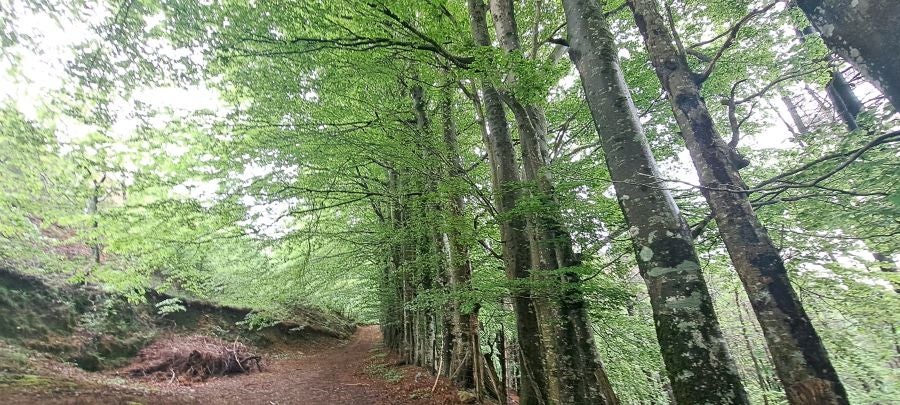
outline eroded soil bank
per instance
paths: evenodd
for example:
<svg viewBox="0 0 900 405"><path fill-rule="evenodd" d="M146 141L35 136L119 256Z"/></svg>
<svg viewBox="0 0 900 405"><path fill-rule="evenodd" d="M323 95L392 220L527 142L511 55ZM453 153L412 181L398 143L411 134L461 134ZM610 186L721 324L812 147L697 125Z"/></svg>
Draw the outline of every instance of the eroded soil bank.
<svg viewBox="0 0 900 405"><path fill-rule="evenodd" d="M402 365L381 348L381 334L378 326L355 327L349 320L311 308L299 308L291 318L254 331L237 324L246 318L250 310L219 306L206 302L182 300L183 311L160 315L154 304L172 297L150 292L146 304L134 305L93 286L72 284L0 268L0 404L404 404L455 404L467 397L442 380L438 381L424 369ZM262 369L245 373L217 376L200 381L178 378L136 378L130 370L139 351L158 342L181 339L188 342L198 336L207 336L217 341L246 343L253 353L260 353Z"/></svg>
<svg viewBox="0 0 900 405"><path fill-rule="evenodd" d="M45 365L38 375L10 375L0 380L0 396L5 404L280 404L423 404L460 404L459 393L443 379L435 383L434 377L419 368L399 365L380 348L381 336L377 326L360 327L349 341L322 340L274 346L266 350L263 371L214 378L189 385L165 381L142 381L123 377L114 371L103 373L90 373L63 365Z"/></svg>

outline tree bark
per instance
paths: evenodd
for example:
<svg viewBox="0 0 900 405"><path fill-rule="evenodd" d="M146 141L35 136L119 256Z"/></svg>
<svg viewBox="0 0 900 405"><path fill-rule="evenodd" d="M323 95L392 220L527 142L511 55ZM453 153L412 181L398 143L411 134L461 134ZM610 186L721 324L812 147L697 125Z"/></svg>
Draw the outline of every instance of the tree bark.
<svg viewBox="0 0 900 405"><path fill-rule="evenodd" d="M550 385L550 399L552 403L567 404L592 403L616 403L616 397L596 350L593 333L577 274L569 272L554 279L547 280L552 287L560 286L559 293L541 294L546 302L538 313L546 343L549 378L554 379ZM514 94L504 94L504 100L514 114L520 139L524 176L530 187L531 197L540 203L537 212L529 216L529 237L533 269L550 271L579 265L573 252L571 236L564 228L552 180L547 167L549 162L546 144L546 121L543 111L539 106L522 104ZM507 52L520 52L520 39L512 0L490 0L490 8L497 38L501 48ZM508 76L507 81L515 81L514 77Z"/></svg>
<svg viewBox="0 0 900 405"><path fill-rule="evenodd" d="M432 370L434 366L434 343L433 310L425 306L418 306L413 310L412 347L412 364ZM428 156L423 142L427 142L430 136L430 120L426 110L426 103L422 87L417 84L409 89L414 114L416 118L415 137L420 140L418 144L419 152L423 157ZM438 255L442 253L439 249L440 243L437 239L435 233L411 228L410 231L413 244L413 251L416 256L427 257L431 254ZM413 298L421 292L430 290L433 286L433 277L437 269L428 268L415 269L410 276ZM432 193L436 187L434 177L428 177L418 184L410 183ZM412 212L419 218L427 220L426 213L419 209ZM439 210L439 206L429 204L434 210ZM414 80L419 78L414 75Z"/></svg>
<svg viewBox="0 0 900 405"><path fill-rule="evenodd" d="M498 362L500 367L499 374L501 380L500 385L501 385L500 402L501 405L506 405L508 402L508 395L507 391L509 387L508 370L507 364L508 360L507 355L508 351L505 332L501 323L498 333Z"/></svg>
<svg viewBox="0 0 900 405"><path fill-rule="evenodd" d="M390 248L390 254L383 271L381 296L383 301L382 306L382 319L381 326L386 346L395 352L399 353L403 342L402 307L403 292L400 277L400 270L402 262L402 250L400 242L392 241ZM392 231L399 231L402 214L399 202L394 198L390 203L389 217L384 220ZM386 180L388 193L392 195L399 195L399 176L395 170L388 170Z"/></svg>
<svg viewBox="0 0 900 405"><path fill-rule="evenodd" d="M797 0L797 3L820 34L828 47L850 63L874 85L883 92L895 109L900 111L900 36L900 2L893 0Z"/></svg>
<svg viewBox="0 0 900 405"><path fill-rule="evenodd" d="M99 206L102 188L103 183L107 180L107 175L105 171L99 180L92 180L91 194L87 202L86 212L91 216L91 226L93 234L91 238L92 240L89 245L91 252L92 259L96 265L100 265L102 257L102 245L100 244L99 225Z"/></svg>
<svg viewBox="0 0 900 405"><path fill-rule="evenodd" d="M850 131L858 130L857 117L862 109L862 104L852 91L851 87L839 70L832 71L832 78L826 86L826 93L831 100L834 109Z"/></svg>
<svg viewBox="0 0 900 405"><path fill-rule="evenodd" d="M848 404L847 394L830 361L824 346L791 285L780 253L752 209L744 183L727 146L717 132L700 91L701 82L688 65L686 57L673 46L672 36L654 0L627 0L647 46L651 61L665 90L700 179L702 191L711 209L736 271L743 283L772 353L774 365L792 404Z"/></svg>
<svg viewBox="0 0 900 405"><path fill-rule="evenodd" d="M449 265L449 284L452 294L470 290L471 286L471 263L469 259L469 248L465 241L461 228L468 222L465 217L465 206L462 193L451 185L447 203L447 229ZM477 340L478 326L477 310L463 312L462 305L455 299L451 306L453 327L452 332L451 379L462 388L474 388L474 371L473 366L474 354L469 350ZM446 160L449 167L448 174L448 182L459 178L464 175L457 139L457 130L452 117L452 99L448 84L442 95L440 111L443 121L443 139L446 150Z"/></svg>
<svg viewBox="0 0 900 405"><path fill-rule="evenodd" d="M513 144L510 135L502 102L499 93L486 79L482 84L483 97L487 130L484 136L489 152L489 160L491 164L495 205L499 214L500 230L507 278L514 281L528 279L530 271L530 252L525 219L514 211L520 195L519 187L520 177ZM512 297L521 352L521 370L520 401L521 405L548 404L546 371L543 361L543 347L535 304L528 289L514 286ZM485 5L482 0L467 0L472 34L476 44L480 46L490 46L490 37L487 30Z"/></svg>
<svg viewBox="0 0 900 405"><path fill-rule="evenodd" d="M797 132L796 137L800 138L808 132L808 128L799 112L796 105L790 97L779 88L780 96L781 100L786 107L793 122L795 126Z"/></svg>
<svg viewBox="0 0 900 405"><path fill-rule="evenodd" d="M639 268L647 286L663 357L675 397L682 404L714 403L747 404L748 400L721 332L693 244L690 229L680 214L671 195L660 180L656 165L643 131L617 58L617 48L600 4L592 0L563 0L571 58L579 71L587 102L600 137L608 169L616 190L616 195L630 229Z"/></svg>

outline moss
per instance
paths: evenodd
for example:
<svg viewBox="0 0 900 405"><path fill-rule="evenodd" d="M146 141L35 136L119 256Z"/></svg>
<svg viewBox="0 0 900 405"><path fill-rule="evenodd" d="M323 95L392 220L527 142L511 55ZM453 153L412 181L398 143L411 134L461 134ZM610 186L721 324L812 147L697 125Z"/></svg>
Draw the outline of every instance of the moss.
<svg viewBox="0 0 900 405"><path fill-rule="evenodd" d="M72 388L76 385L74 382L63 380L58 380L46 377L30 374L12 374L0 373L0 387L7 388L32 389L63 388Z"/></svg>
<svg viewBox="0 0 900 405"><path fill-rule="evenodd" d="M45 279L0 268L0 338L13 345L53 355L59 360L71 362L88 371L98 371L118 367L126 363L163 330L179 333L197 333L215 336L231 341L236 338L262 347L273 343L295 341L322 334L345 337L352 333L352 325L348 320L308 308L298 308L291 316L291 322L282 322L263 330L251 331L239 324L252 310L217 305L213 303L183 299L186 310L160 317L153 303L172 297L158 292L150 292L147 297L148 303L135 305L121 297L106 293L91 285L73 285L57 280ZM24 372L15 365L22 363L4 359L0 352L0 370ZM292 330L298 325L307 326L299 331Z"/></svg>
<svg viewBox="0 0 900 405"><path fill-rule="evenodd" d="M100 371L102 362L101 358L95 354L91 353L79 353L78 355L69 359L69 361L73 363L80 368L87 371Z"/></svg>
<svg viewBox="0 0 900 405"><path fill-rule="evenodd" d="M42 338L53 332L64 334L70 334L75 326L78 314L67 302L72 301L68 292L49 288L30 276L25 276L3 270L0 274L0 337L20 341L26 338Z"/></svg>
<svg viewBox="0 0 900 405"><path fill-rule="evenodd" d="M117 296L105 294L93 287L64 284L55 285L36 277L0 269L0 337L12 344L55 355L61 360L73 362L83 369L94 371L121 365L137 353L140 348L156 334L157 328L153 323L152 312L143 306L134 306Z"/></svg>
<svg viewBox="0 0 900 405"><path fill-rule="evenodd" d="M387 363L387 352L377 349L374 352L365 368L365 373L374 378L379 378L391 383L398 383L403 377L403 372L389 363Z"/></svg>

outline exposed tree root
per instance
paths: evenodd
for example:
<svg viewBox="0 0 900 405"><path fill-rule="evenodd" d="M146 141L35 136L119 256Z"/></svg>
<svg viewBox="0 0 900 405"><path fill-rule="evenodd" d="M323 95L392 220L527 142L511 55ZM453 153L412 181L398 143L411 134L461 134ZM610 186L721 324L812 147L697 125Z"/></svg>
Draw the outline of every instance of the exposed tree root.
<svg viewBox="0 0 900 405"><path fill-rule="evenodd" d="M211 337L193 335L195 336L173 337L158 341L141 350L136 361L127 371L131 377L150 377L160 379L168 379L171 383L177 380L184 382L201 381L213 376L250 372L254 367L261 372L261 356L253 353L244 345L238 342L230 343Z"/></svg>

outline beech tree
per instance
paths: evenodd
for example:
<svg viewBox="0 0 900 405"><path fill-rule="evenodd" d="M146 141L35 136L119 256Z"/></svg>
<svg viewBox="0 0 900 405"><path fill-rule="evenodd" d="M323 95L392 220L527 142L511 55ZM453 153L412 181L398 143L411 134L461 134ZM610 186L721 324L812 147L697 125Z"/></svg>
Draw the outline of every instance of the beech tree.
<svg viewBox="0 0 900 405"><path fill-rule="evenodd" d="M0 266L59 273L74 282L97 283L137 301L150 288L254 309L242 325L263 326L299 305L312 305L380 326L385 347L422 375L445 379L483 402L534 404L699 403L887 403L897 397L898 275L897 115L891 80L896 32L894 6L883 1L716 2L635 0L469 0L465 1L371 0L229 2L16 0L0 11L1 64L11 79L0 112L0 239ZM48 73L47 88L32 92L36 75ZM94 213L85 214L87 200L98 203Z"/></svg>
<svg viewBox="0 0 900 405"><path fill-rule="evenodd" d="M654 1L628 0L629 5L649 50L649 55L666 93L699 176L703 194L709 204L733 264L744 285L770 347L773 360L791 403L848 403L845 390L831 364L825 349L788 278L787 272L779 251L756 216L746 192L747 188L738 171L746 164L717 133L701 93L702 82L712 73L713 61L703 74L694 73L687 62L686 55L677 49L665 22Z"/></svg>
<svg viewBox="0 0 900 405"><path fill-rule="evenodd" d="M653 155L648 146L618 63L613 38L600 7L591 1L565 1L571 56L580 73L589 105L602 141L609 170L627 222L642 275L647 283L663 353L675 396L679 402L747 402L746 395L725 346L691 239L691 233L669 194L661 184ZM704 363L703 367L694 367L698 362Z"/></svg>
<svg viewBox="0 0 900 405"><path fill-rule="evenodd" d="M900 21L900 5L889 0L853 1L821 0L799 0L797 3L820 34L828 47L852 64L878 88L887 96L894 108L900 110L900 71L896 68L897 64L898 45L896 39L900 34L900 28L897 28Z"/></svg>

